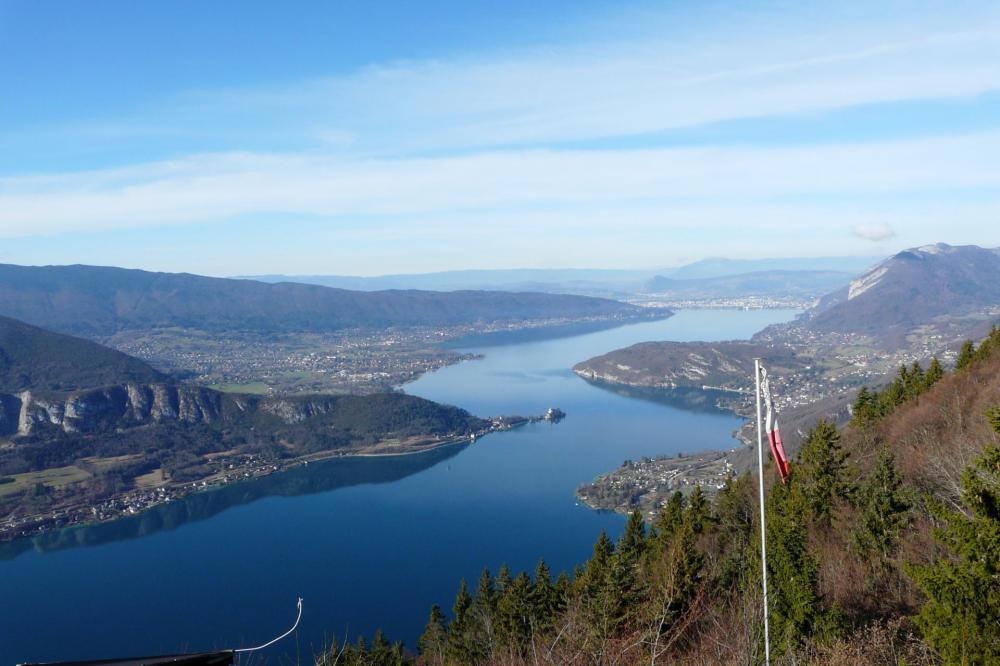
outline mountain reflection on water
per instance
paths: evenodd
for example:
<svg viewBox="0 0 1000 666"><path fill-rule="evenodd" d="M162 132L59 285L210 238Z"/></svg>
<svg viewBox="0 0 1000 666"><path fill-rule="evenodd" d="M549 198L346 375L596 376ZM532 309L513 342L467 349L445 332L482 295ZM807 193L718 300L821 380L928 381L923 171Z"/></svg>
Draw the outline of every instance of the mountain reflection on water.
<svg viewBox="0 0 1000 666"><path fill-rule="evenodd" d="M201 492L194 493L135 515L108 522L53 530L31 537L0 545L0 559L11 559L28 550L44 552L84 546L93 546L150 535L157 532L173 530L187 523L208 519L232 507L247 504L268 496L295 496L313 494L350 486L393 482L424 470L458 454L468 444L458 443L440 447L431 451L409 455L344 457L315 462L263 477L217 487Z"/></svg>
<svg viewBox="0 0 1000 666"><path fill-rule="evenodd" d="M710 389L674 388L652 388L632 386L603 381L597 379L583 378L588 384L624 397L646 401L697 413L726 414L732 411L719 407L719 399L732 399L733 393Z"/></svg>

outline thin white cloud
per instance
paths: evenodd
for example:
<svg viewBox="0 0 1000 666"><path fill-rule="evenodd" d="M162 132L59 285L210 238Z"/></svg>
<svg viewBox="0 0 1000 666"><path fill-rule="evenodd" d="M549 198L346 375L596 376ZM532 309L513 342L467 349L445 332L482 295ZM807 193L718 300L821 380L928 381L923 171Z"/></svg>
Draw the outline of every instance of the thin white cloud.
<svg viewBox="0 0 1000 666"><path fill-rule="evenodd" d="M872 224L860 224L853 226L852 233L858 238L874 242L881 242L893 238L896 234L893 228L889 225L885 223L876 223Z"/></svg>
<svg viewBox="0 0 1000 666"><path fill-rule="evenodd" d="M751 16L738 26L704 25L694 32L616 43L597 42L526 50L489 57L467 55L439 60L378 64L345 76L305 81L281 87L206 92L185 97L182 110L192 118L214 114L305 116L319 141L326 132L351 135L355 148L390 152L425 150L433 151L601 139L651 133L729 120L809 113L882 102L968 97L1000 88L1000 12L994 7L973 4L945 13L914 8L873 18L870 24L797 8L786 17Z"/></svg>
<svg viewBox="0 0 1000 666"><path fill-rule="evenodd" d="M284 213L324 216L363 215L407 215L491 210L516 215L516 209L557 206L581 210L597 204L627 207L637 203L667 207L694 199L725 201L814 195L852 197L864 195L1000 188L1000 132L942 138L847 145L782 148L737 147L567 151L539 150L493 152L451 157L410 159L352 159L331 155L212 154L115 170L0 179L0 237L223 220L249 214Z"/></svg>

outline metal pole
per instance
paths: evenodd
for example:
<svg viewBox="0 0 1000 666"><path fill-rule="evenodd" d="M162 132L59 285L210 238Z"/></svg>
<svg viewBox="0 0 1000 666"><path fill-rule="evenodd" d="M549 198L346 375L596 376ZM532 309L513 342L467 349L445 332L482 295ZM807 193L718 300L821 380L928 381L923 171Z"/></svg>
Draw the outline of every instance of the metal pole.
<svg viewBox="0 0 1000 666"><path fill-rule="evenodd" d="M769 632L768 594L767 573L766 540L763 453L763 437L762 414L760 382L760 360L755 358L756 403L757 413L758 447L760 512L762 566L764 635L765 641L765 666L770 666Z"/></svg>

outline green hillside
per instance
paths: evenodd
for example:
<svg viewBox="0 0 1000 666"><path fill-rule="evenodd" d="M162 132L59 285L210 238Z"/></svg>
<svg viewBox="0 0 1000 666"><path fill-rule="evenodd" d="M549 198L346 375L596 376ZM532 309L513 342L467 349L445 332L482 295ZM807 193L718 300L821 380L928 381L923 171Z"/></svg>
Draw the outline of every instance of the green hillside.
<svg viewBox="0 0 1000 666"><path fill-rule="evenodd" d="M0 315L0 393L12 393L27 389L38 391L64 391L129 382L163 382L167 377L142 361L95 343L65 335L50 332Z"/></svg>

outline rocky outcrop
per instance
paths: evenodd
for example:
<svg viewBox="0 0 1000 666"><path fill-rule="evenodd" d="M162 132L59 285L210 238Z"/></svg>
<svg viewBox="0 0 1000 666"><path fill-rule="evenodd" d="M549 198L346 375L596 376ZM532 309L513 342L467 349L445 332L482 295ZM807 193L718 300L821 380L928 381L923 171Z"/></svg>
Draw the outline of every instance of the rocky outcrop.
<svg viewBox="0 0 1000 666"><path fill-rule="evenodd" d="M342 410L345 397L317 395L310 396L265 398L249 395L224 393L198 386L162 384L124 384L94 389L57 394L26 391L18 393L0 393L0 437L23 437L54 429L69 433L99 433L150 424L175 422L184 424L231 425L262 423L293 425L324 417L333 418L338 409Z"/></svg>
<svg viewBox="0 0 1000 666"><path fill-rule="evenodd" d="M45 428L56 428L68 433L98 432L151 423L174 421L189 423L213 423L222 419L226 398L222 393L201 387L160 384L125 384L63 394L38 395L28 391L15 394L0 394L0 436L27 436ZM230 400L234 407L246 409L246 401Z"/></svg>

